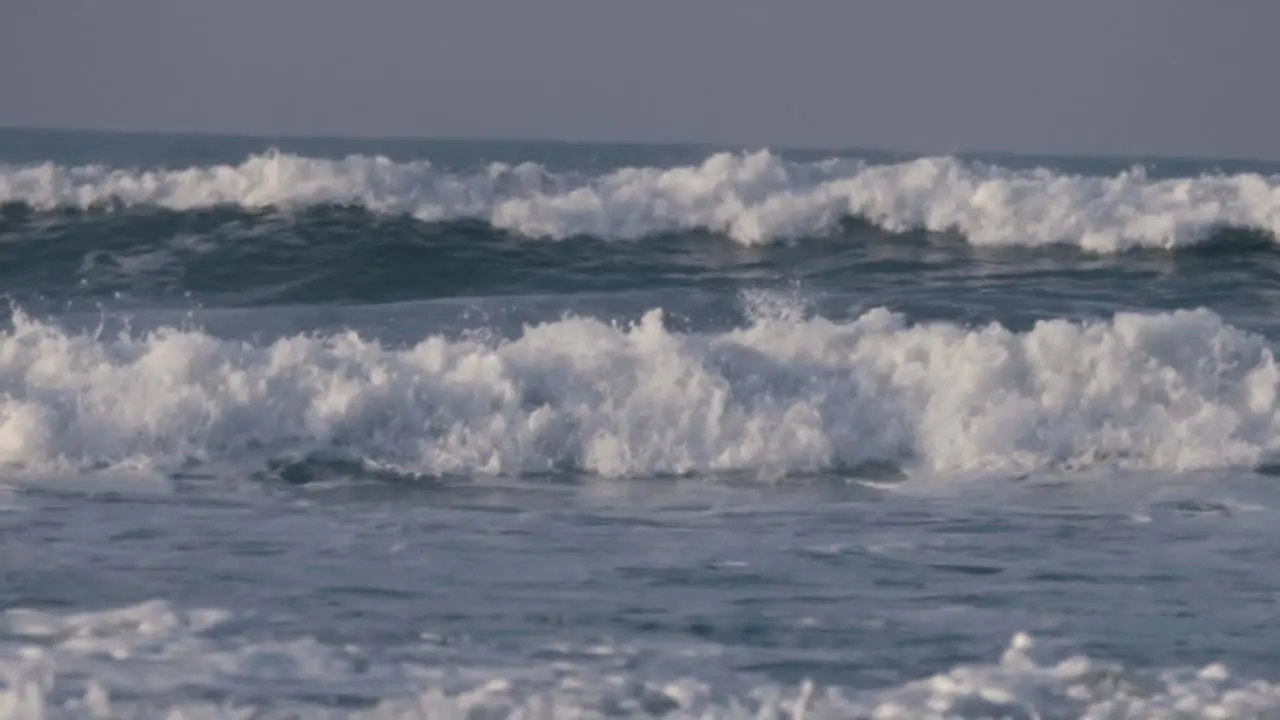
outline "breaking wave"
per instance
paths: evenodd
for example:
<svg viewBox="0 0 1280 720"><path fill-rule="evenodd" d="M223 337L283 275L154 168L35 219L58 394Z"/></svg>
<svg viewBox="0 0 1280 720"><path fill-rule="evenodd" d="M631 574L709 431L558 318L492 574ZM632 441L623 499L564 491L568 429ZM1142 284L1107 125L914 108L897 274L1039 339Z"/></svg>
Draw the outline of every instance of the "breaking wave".
<svg viewBox="0 0 1280 720"><path fill-rule="evenodd" d="M300 335L255 343L175 328L109 337L74 332L19 314L0 336L0 465L14 472L126 467L168 471L195 463L266 463L333 453L378 468L417 475L573 473L619 476L744 472L772 476L886 464L912 472L1065 470L1094 466L1184 470L1265 464L1280 450L1280 369L1265 338L1233 328L1209 310L1126 315L1098 322L1042 321L1024 333L994 325L916 324L881 308L847 322L808 317L758 298L752 322L728 332L695 334L670 331L656 308L630 326L573 316L529 327L511 338L432 335L410 345L387 345L352 333Z"/></svg>
<svg viewBox="0 0 1280 720"><path fill-rule="evenodd" d="M1061 174L1046 169L1019 170L943 157L887 165L840 159L798 164L763 150L754 153L713 155L697 166L624 168L599 176L551 172L538 164L493 164L472 172L451 172L426 161L397 163L383 157L352 156L334 161L279 153L252 155L240 164L169 170L118 169L100 166L0 165L0 204L17 203L43 209L145 204L180 210L230 204L250 208L284 208L325 204L359 204L377 212L408 214L425 221L478 220L517 234L554 238L587 235L610 239L634 239L661 233L702 230L724 234L745 245L829 234L847 217L861 218L893 233L915 229L960 233L971 243L988 246L1072 245L1095 252L1116 252L1139 247L1175 248L1198 243L1226 228L1280 236L1280 177L1249 173L1153 179L1140 166L1110 177Z"/></svg>

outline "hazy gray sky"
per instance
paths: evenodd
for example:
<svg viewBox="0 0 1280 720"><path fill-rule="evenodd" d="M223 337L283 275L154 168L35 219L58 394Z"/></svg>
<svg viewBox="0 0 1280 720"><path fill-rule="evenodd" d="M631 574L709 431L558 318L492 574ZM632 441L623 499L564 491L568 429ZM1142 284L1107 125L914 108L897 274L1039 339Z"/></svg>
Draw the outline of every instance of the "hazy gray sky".
<svg viewBox="0 0 1280 720"><path fill-rule="evenodd" d="M1149 153L1280 158L1280 2L1274 0L393 0L4 0L0 20L0 125L299 134L553 137L569 139L695 140L758 145L851 146L933 151L988 149L1028 152Z"/></svg>

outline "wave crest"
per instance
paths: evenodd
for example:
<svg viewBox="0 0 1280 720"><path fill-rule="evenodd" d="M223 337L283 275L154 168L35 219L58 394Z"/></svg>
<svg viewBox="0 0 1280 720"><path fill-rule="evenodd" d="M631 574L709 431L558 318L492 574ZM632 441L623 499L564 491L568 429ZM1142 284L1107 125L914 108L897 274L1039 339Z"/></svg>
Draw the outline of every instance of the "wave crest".
<svg viewBox="0 0 1280 720"><path fill-rule="evenodd" d="M450 172L425 161L397 163L383 157L352 156L334 161L273 152L249 157L243 163L172 170L130 170L97 166L67 167L51 164L0 167L0 203L21 203L44 209L109 205L155 205L181 210L228 204L257 208L356 203L378 212L409 214L426 221L476 219L516 233L553 238L588 235L609 239L628 239L696 229L720 233L749 245L827 234L838 229L843 218L860 217L892 233L918 229L960 233L973 244L992 246L1074 245L1090 251L1113 252L1139 247L1172 248L1198 243L1225 227L1280 235L1280 177L1247 173L1152 180L1140 167L1109 177L1058 174L1049 170L1016 170L944 157L878 165L852 159L800 164L763 152L713 155L697 166L626 168L598 176L553 173L536 164L494 164L470 173Z"/></svg>
<svg viewBox="0 0 1280 720"><path fill-rule="evenodd" d="M513 339L428 337L409 347L389 346L348 333L288 337L261 344L219 338L197 330L162 329L148 334L107 338L71 333L21 315L0 338L0 465L34 470L113 466L174 470L192 462L263 464L273 457L339 452L392 471L438 475L574 472L612 476L745 472L769 476L885 463L915 472L1064 470L1099 465L1183 470L1266 463L1280 447L1280 370L1265 339L1231 327L1207 310L1118 315L1109 322L1046 321L1021 334L995 324L974 329L945 323L911 324L902 316L877 308L848 323L763 311L750 326L714 335L669 332L658 309L628 327L579 316L532 326Z"/></svg>

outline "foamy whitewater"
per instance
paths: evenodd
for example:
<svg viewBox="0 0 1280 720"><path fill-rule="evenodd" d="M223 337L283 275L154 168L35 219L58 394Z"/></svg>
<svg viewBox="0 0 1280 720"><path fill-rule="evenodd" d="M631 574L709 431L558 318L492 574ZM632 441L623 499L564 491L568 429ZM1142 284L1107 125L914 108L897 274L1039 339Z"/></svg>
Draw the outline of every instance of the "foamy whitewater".
<svg viewBox="0 0 1280 720"><path fill-rule="evenodd" d="M724 334L684 335L664 330L661 310L650 310L631 328L576 316L529 327L516 338L489 342L432 335L403 349L361 339L356 332L288 337L260 345L167 328L136 337L70 334L18 315L14 331L0 335L0 466L49 472L124 466L173 471L185 463L333 453L407 473L508 475L575 471L610 477L730 472L775 473L834 470L876 462L935 472L978 470L1022 471L1099 465L1176 470L1257 466L1280 450L1280 368L1264 339L1235 330L1209 311L1118 315L1109 323L1042 322L1021 335L994 324L969 330L948 324L907 325L903 317L878 308L848 323L771 317Z"/></svg>
<svg viewBox="0 0 1280 720"><path fill-rule="evenodd" d="M1280 572L1280 365L1280 167L1263 163L1074 158L904 157L731 148L135 136L0 130L0 282L7 300L0 341L0 718L206 718L1280 718Z"/></svg>

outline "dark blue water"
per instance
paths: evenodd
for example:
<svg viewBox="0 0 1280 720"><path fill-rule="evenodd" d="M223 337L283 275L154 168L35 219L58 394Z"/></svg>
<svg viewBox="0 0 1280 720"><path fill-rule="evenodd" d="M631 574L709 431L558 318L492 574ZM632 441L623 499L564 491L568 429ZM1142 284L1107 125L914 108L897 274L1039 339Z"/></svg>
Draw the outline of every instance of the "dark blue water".
<svg viewBox="0 0 1280 720"><path fill-rule="evenodd" d="M886 154L567 144L163 137L0 131L0 283L11 307L0 331L0 604L0 717L216 717L1278 717L1276 467L1280 466L1280 323L1280 166L1190 160L894 156Z"/></svg>

